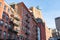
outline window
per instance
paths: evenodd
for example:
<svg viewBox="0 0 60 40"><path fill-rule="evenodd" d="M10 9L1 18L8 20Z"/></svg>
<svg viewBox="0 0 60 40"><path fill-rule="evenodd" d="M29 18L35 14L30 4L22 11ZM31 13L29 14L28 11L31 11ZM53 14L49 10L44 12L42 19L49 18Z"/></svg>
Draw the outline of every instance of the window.
<svg viewBox="0 0 60 40"><path fill-rule="evenodd" d="M24 40L23 35L18 36L20 37L20 40L23 40L23 38Z"/></svg>
<svg viewBox="0 0 60 40"><path fill-rule="evenodd" d="M4 10L6 10L6 4L4 7Z"/></svg>
<svg viewBox="0 0 60 40"><path fill-rule="evenodd" d="M7 14L3 13L2 16L3 19L6 19L7 22L9 18Z"/></svg>
<svg viewBox="0 0 60 40"><path fill-rule="evenodd" d="M3 34L4 38L5 40L6 38L6 32L5 30Z"/></svg>
<svg viewBox="0 0 60 40"><path fill-rule="evenodd" d="M3 26L4 23L1 19L0 22L0 26Z"/></svg>
<svg viewBox="0 0 60 40"><path fill-rule="evenodd" d="M8 29L12 29L11 24L10 26L9 24Z"/></svg>
<svg viewBox="0 0 60 40"><path fill-rule="evenodd" d="M29 18L31 17L27 14L25 15Z"/></svg>
<svg viewBox="0 0 60 40"><path fill-rule="evenodd" d="M26 28L29 29L30 29L29 25L26 25Z"/></svg>
<svg viewBox="0 0 60 40"><path fill-rule="evenodd" d="M5 23L5 28L9 27L8 26L8 23Z"/></svg>
<svg viewBox="0 0 60 40"><path fill-rule="evenodd" d="M2 3L0 1L0 6L2 6Z"/></svg>
<svg viewBox="0 0 60 40"><path fill-rule="evenodd" d="M37 27L37 32L38 36L37 34L38 40L40 40L40 29L41 28Z"/></svg>
<svg viewBox="0 0 60 40"><path fill-rule="evenodd" d="M30 35L30 31L28 30L26 30L25 34L28 35Z"/></svg>
<svg viewBox="0 0 60 40"><path fill-rule="evenodd" d="M14 39L17 40L16 34L14 34Z"/></svg>
<svg viewBox="0 0 60 40"><path fill-rule="evenodd" d="M7 14L6 16L6 20L7 22L9 18Z"/></svg>
<svg viewBox="0 0 60 40"><path fill-rule="evenodd" d="M8 39L12 38L10 37L10 33L8 33Z"/></svg>
<svg viewBox="0 0 60 40"><path fill-rule="evenodd" d="M8 8L8 12L10 12L10 8Z"/></svg>
<svg viewBox="0 0 60 40"><path fill-rule="evenodd" d="M5 17L5 13L3 13L2 16L3 20Z"/></svg>
<svg viewBox="0 0 60 40"><path fill-rule="evenodd" d="M30 21L26 20L27 23L30 23L28 22Z"/></svg>
<svg viewBox="0 0 60 40"><path fill-rule="evenodd" d="M1 39L2 30L0 30L0 37Z"/></svg>
<svg viewBox="0 0 60 40"><path fill-rule="evenodd" d="M38 18L35 20L38 22L42 22L42 19Z"/></svg>

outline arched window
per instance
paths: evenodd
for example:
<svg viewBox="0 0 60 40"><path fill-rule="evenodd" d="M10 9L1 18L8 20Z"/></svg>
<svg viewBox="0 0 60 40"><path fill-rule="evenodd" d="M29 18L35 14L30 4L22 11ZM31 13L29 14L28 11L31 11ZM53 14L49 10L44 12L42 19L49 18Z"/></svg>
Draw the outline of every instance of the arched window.
<svg viewBox="0 0 60 40"><path fill-rule="evenodd" d="M7 22L9 18L9 16L5 13L3 12L2 17L4 20L5 18Z"/></svg>
<svg viewBox="0 0 60 40"><path fill-rule="evenodd" d="M4 23L3 20L0 20L0 26L3 26Z"/></svg>
<svg viewBox="0 0 60 40"><path fill-rule="evenodd" d="M4 39L6 39L6 31L3 32Z"/></svg>
<svg viewBox="0 0 60 40"><path fill-rule="evenodd" d="M37 27L37 32L38 36L37 34L38 40L40 40L40 29L41 28Z"/></svg>

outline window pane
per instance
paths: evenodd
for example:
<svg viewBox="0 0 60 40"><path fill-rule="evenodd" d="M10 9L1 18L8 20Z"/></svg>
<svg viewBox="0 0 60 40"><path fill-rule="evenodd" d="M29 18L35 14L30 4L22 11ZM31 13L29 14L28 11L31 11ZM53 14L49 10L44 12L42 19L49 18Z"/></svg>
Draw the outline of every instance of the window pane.
<svg viewBox="0 0 60 40"><path fill-rule="evenodd" d="M38 26L37 30L38 34L38 40L40 40L40 28Z"/></svg>
<svg viewBox="0 0 60 40"><path fill-rule="evenodd" d="M4 38L5 40L6 38L6 34L5 30L3 34Z"/></svg>
<svg viewBox="0 0 60 40"><path fill-rule="evenodd" d="M6 14L6 20L8 21L9 18Z"/></svg>
<svg viewBox="0 0 60 40"><path fill-rule="evenodd" d="M1 39L2 30L0 30L0 37Z"/></svg>
<svg viewBox="0 0 60 40"><path fill-rule="evenodd" d="M3 34L5 37L6 33L5 30Z"/></svg>
<svg viewBox="0 0 60 40"><path fill-rule="evenodd" d="M8 23L3 24L5 25L5 29L6 28L8 27Z"/></svg>
<svg viewBox="0 0 60 40"><path fill-rule="evenodd" d="M3 13L2 16L2 18L7 20L7 22L9 18L7 14Z"/></svg>
<svg viewBox="0 0 60 40"><path fill-rule="evenodd" d="M2 16L3 20L5 17L5 13L3 13Z"/></svg>
<svg viewBox="0 0 60 40"><path fill-rule="evenodd" d="M12 38L10 37L10 33L8 33L8 39Z"/></svg>
<svg viewBox="0 0 60 40"><path fill-rule="evenodd" d="M4 23L1 19L0 22L0 26L3 26Z"/></svg>
<svg viewBox="0 0 60 40"><path fill-rule="evenodd" d="M6 4L4 7L4 10L6 10Z"/></svg>
<svg viewBox="0 0 60 40"><path fill-rule="evenodd" d="M2 6L2 3L0 1L0 6Z"/></svg>

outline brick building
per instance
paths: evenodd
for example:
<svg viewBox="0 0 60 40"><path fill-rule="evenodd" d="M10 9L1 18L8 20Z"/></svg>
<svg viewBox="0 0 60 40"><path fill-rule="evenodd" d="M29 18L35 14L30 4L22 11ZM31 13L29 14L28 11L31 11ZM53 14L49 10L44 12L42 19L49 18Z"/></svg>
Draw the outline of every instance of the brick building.
<svg viewBox="0 0 60 40"><path fill-rule="evenodd" d="M39 35L40 35L40 38L41 39L37 38L39 39L37 40L46 40L46 36L45 29L45 23L41 20L43 19L37 18L36 20L38 24L37 28L39 28L40 32L41 33L39 34L39 32L37 36L39 37ZM39 30L37 30L37 31L38 31Z"/></svg>
<svg viewBox="0 0 60 40"><path fill-rule="evenodd" d="M6 2L3 1L5 0L0 0L0 8L1 6L0 11L0 21L1 19L0 26L1 24L0 33L1 36L0 37L2 39L14 39L17 40L17 39L21 40L19 39L24 40L36 40L37 39L36 32L36 26L37 24L35 20L34 19L32 12L30 12L26 6L25 6L23 2L13 5L9 6ZM17 9L17 10L16 11L16 9ZM17 35L18 35L18 36L17 37Z"/></svg>
<svg viewBox="0 0 60 40"><path fill-rule="evenodd" d="M40 13L38 9L37 8L38 12L35 10L36 11L29 10L25 5L23 2L15 4L14 3L9 5L3 0L0 0L0 39L13 39L18 40L16 39L21 40L46 40L45 37L45 23L43 21L42 15L41 14L37 14L39 15L37 16L34 15L35 11L37 12L35 13ZM44 34L43 35L43 33L44 33ZM39 35L40 35L40 36L39 37Z"/></svg>
<svg viewBox="0 0 60 40"><path fill-rule="evenodd" d="M49 40L52 36L52 29L51 29L46 26L45 28L46 30L46 40Z"/></svg>
<svg viewBox="0 0 60 40"><path fill-rule="evenodd" d="M13 19L16 20L13 18L12 17L11 15L14 15L15 11L14 13L13 7L12 9L4 0L0 0L0 39L17 39L17 33L19 33L15 30L14 29L15 25L16 26L14 22L13 23Z"/></svg>
<svg viewBox="0 0 60 40"><path fill-rule="evenodd" d="M41 10L38 9L34 7L31 7L30 10L32 11L37 23L37 32L38 40L46 40L46 35L45 28L45 24L44 20L42 16ZM39 31L41 32L38 32ZM40 35L40 36L39 37L39 35Z"/></svg>
<svg viewBox="0 0 60 40"><path fill-rule="evenodd" d="M20 27L20 31L18 32L19 38L19 39L24 40L36 40L37 38L36 34L37 36L36 28L37 24L35 20L32 12L31 13L22 1L21 3L15 4L11 4L11 7L18 13L20 18L19 17L20 21L20 25L21 23Z"/></svg>

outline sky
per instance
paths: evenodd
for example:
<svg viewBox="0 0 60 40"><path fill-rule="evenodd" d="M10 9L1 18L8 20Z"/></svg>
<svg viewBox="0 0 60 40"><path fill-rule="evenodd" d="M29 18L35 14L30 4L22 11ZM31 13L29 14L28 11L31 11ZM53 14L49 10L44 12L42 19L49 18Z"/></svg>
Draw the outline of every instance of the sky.
<svg viewBox="0 0 60 40"><path fill-rule="evenodd" d="M48 27L53 29L56 28L55 23L55 19L56 17L60 17L60 0L8 0L10 1L6 0L5 1L9 4L13 2L17 3L21 2L25 2L24 3L28 8L32 6L35 6L33 7L39 6L39 8L40 8L44 19L45 19L47 26Z"/></svg>

